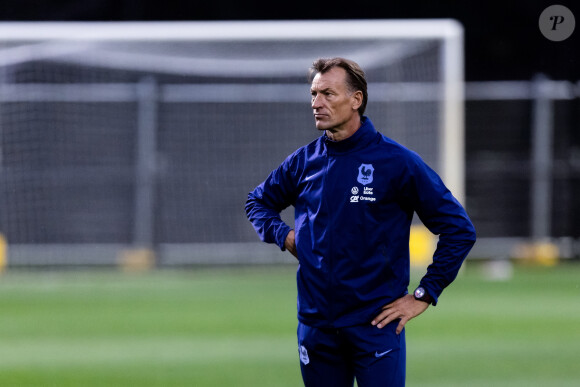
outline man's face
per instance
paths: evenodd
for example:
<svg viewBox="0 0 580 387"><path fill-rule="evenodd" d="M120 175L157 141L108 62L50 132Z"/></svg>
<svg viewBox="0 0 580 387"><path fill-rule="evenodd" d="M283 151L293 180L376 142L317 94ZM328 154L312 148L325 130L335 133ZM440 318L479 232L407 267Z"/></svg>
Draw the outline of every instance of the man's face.
<svg viewBox="0 0 580 387"><path fill-rule="evenodd" d="M312 98L311 103L317 129L322 130L331 130L335 128L339 128L348 122L352 120L355 115L358 116L358 108L360 105L356 97L357 93L350 93L347 88L346 81L346 71L340 67L334 67L324 73L320 73L316 74L312 82L311 89Z"/></svg>

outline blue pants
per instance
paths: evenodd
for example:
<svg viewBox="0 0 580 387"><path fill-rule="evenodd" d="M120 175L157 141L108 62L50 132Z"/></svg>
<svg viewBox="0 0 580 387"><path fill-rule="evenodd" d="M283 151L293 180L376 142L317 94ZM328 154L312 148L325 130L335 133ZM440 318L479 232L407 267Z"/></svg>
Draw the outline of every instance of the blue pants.
<svg viewBox="0 0 580 387"><path fill-rule="evenodd" d="M303 381L306 387L353 387L355 378L359 387L401 387L405 385L406 357L405 330L399 336L394 332L399 321L397 320L380 329L370 324L337 329L333 328L315 328L299 323L298 330L298 339L300 362Z"/></svg>

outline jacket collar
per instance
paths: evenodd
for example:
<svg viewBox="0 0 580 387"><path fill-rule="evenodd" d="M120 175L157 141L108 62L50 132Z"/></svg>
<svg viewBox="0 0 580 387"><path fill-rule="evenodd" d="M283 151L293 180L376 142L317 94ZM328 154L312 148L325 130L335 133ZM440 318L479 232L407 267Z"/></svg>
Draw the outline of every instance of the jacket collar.
<svg viewBox="0 0 580 387"><path fill-rule="evenodd" d="M333 141L325 135L326 133L322 136L327 147L330 153L345 153L363 148L370 144L376 137L377 132L369 118L364 115L361 119L361 127L352 135L346 139L341 141Z"/></svg>

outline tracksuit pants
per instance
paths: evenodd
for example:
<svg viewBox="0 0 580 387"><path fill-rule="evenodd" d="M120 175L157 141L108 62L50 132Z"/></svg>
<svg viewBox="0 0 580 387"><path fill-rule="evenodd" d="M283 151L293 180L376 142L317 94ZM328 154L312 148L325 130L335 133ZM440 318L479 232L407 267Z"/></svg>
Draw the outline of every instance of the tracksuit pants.
<svg viewBox="0 0 580 387"><path fill-rule="evenodd" d="M381 329L369 324L343 328L316 328L299 323L297 331L300 363L303 381L306 387L353 387L355 378L359 387L401 387L405 385L406 357L405 330L398 335L394 332L398 324L398 319Z"/></svg>

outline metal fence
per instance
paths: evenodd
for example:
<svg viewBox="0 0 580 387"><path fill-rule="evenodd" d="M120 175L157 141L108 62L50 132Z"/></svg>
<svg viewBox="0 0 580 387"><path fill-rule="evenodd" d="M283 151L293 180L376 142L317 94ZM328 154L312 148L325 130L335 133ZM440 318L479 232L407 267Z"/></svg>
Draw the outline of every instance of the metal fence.
<svg viewBox="0 0 580 387"><path fill-rule="evenodd" d="M117 265L120 258L164 266L190 264L291 262L291 257L259 242L243 213L244 196L286 155L314 138L317 132L302 130L312 126L310 114L304 114L303 99L307 86L286 85L275 132L253 125L249 117L259 117L264 106L230 99L207 105L208 85L159 86L153 78L145 77L135 84L37 85L30 89L1 88L2 117L23 117L17 131L2 130L2 209L0 215L1 230L17 237L9 242L10 266L67 265ZM553 242L562 257L579 256L580 225L580 86L569 82L552 81L540 76L531 81L466 83L466 206L478 230L479 240L471 254L471 258L506 258L514 255L518 246L533 242ZM426 88L425 101L415 96L409 112L421 109L421 115L438 119L437 107L432 104L432 89ZM256 86L246 86L238 95L268 95L268 109L276 109L276 90L256 92ZM39 104L37 110L19 111L22 100L29 104L49 99L54 103L49 110ZM156 253L152 255L118 254L126 249ZM383 114L371 101L368 114ZM44 126L50 120L60 121L58 127ZM381 101L396 104L392 95Z"/></svg>
<svg viewBox="0 0 580 387"><path fill-rule="evenodd" d="M473 251L471 256L498 258L513 256L522 245L538 243L552 243L561 257L579 257L580 250L580 85L565 81L553 81L540 74L530 81L507 81L468 83L466 89L466 178L468 210L476 225L480 238Z"/></svg>

